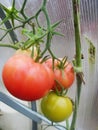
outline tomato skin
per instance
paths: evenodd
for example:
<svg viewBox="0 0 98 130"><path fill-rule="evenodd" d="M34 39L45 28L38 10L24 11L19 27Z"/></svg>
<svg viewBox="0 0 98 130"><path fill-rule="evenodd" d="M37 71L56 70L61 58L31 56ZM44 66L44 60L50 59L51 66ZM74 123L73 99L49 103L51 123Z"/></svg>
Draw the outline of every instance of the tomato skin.
<svg viewBox="0 0 98 130"><path fill-rule="evenodd" d="M30 57L32 54L32 48L30 48L25 50L19 49L15 52L15 55L19 54L26 55ZM35 60L37 56L37 52L35 46L34 49L34 53L32 59Z"/></svg>
<svg viewBox="0 0 98 130"><path fill-rule="evenodd" d="M32 52L30 49L25 50L19 49L15 52L15 55L19 54L26 55L30 57Z"/></svg>
<svg viewBox="0 0 98 130"><path fill-rule="evenodd" d="M41 108L42 112L47 118L53 122L59 122L63 121L67 119L71 116L73 109L73 105L71 101L68 97L58 96L55 92L51 91L50 93L41 100Z"/></svg>
<svg viewBox="0 0 98 130"><path fill-rule="evenodd" d="M42 64L36 63L32 59L32 58L26 55L22 54L19 54L12 56L5 64L3 68L2 74L2 78L5 85L5 86L10 93L14 96L22 100L31 101L36 100L42 98L45 94L49 93L48 92L51 88L54 82L54 76L52 71L45 68ZM51 79L50 77L51 74Z"/></svg>
<svg viewBox="0 0 98 130"><path fill-rule="evenodd" d="M67 61L65 65L65 68L63 69L58 68L58 66L60 63L60 61L55 60L54 63L54 71L53 69L55 80L56 80L54 84L53 87L54 90L56 86L56 89L57 87L59 91L61 89L60 85L58 84L59 82L65 89L66 89L71 87L75 79L75 75L74 70L72 64ZM48 59L45 63L48 67L52 69L52 59L50 59L52 58ZM58 83L57 82L56 81L58 81Z"/></svg>

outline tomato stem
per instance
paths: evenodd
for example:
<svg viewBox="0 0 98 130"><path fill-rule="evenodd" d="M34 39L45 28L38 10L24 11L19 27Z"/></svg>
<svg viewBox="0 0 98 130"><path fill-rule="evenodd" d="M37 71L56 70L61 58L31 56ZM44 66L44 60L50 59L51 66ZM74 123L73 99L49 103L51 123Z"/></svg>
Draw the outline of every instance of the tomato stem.
<svg viewBox="0 0 98 130"><path fill-rule="evenodd" d="M79 10L79 5L80 3L79 2L81 1L77 0L72 0L73 8L73 15L74 23L75 37L75 42L76 52L75 63L75 67L78 68L82 68L81 59L81 45L80 30L80 25ZM76 122L78 109L80 100L80 96L81 92L82 81L79 75L81 72L76 72L76 77L77 85L77 89L75 97L75 105L74 103L75 107L74 110L71 124L70 129L71 130L75 130L76 128Z"/></svg>
<svg viewBox="0 0 98 130"><path fill-rule="evenodd" d="M0 46L3 47L7 47L12 48L16 50L20 48L19 47L12 44L6 44L0 43Z"/></svg>
<svg viewBox="0 0 98 130"><path fill-rule="evenodd" d="M70 130L69 120L67 118L66 120L66 126L67 130Z"/></svg>

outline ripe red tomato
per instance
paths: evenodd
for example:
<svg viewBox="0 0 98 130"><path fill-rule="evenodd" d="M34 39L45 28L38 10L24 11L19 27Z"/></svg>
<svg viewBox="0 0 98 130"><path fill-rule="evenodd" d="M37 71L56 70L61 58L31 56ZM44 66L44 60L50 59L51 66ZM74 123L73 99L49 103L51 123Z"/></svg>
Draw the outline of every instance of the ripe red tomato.
<svg viewBox="0 0 98 130"><path fill-rule="evenodd" d="M72 64L67 61L65 64L65 65L64 69L57 67L60 65L60 61L56 60L54 62L54 71L53 69L55 80L56 80L53 86L53 89L55 89L55 87L59 89L57 90L60 90L62 85L63 87L63 88L67 89L67 88L71 87L72 83L73 84L75 77L74 69L73 68ZM52 69L53 64L52 63L52 59L50 59L52 58L48 59L45 63L48 67Z"/></svg>
<svg viewBox="0 0 98 130"><path fill-rule="evenodd" d="M44 95L48 93L48 92L51 88L53 86L54 80L54 75L52 71L47 67L46 67L42 64L38 63L35 63L33 59L32 61L32 58L26 55L22 54L17 54L13 56L5 63L2 73L3 83L4 81L5 86L10 93L14 96L22 100L31 101L36 100L43 97Z"/></svg>
<svg viewBox="0 0 98 130"><path fill-rule="evenodd" d="M50 120L53 122L59 122L63 121L67 119L71 116L73 110L73 106L72 101L67 97L59 96L54 92L52 91L48 93L49 94L45 96L41 101L41 108L42 112L44 115L45 116Z"/></svg>

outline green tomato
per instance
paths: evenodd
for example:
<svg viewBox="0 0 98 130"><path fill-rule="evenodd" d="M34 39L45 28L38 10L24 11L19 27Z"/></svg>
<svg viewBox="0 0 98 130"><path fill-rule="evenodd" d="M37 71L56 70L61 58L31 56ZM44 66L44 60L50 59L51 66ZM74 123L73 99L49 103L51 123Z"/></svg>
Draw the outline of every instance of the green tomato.
<svg viewBox="0 0 98 130"><path fill-rule="evenodd" d="M41 108L42 112L44 115L46 117L53 122L59 122L63 121L67 119L71 116L73 109L73 104L71 100L70 99L70 98L62 96L58 96L55 92L51 91L52 92L49 92L47 96L44 97L41 101Z"/></svg>

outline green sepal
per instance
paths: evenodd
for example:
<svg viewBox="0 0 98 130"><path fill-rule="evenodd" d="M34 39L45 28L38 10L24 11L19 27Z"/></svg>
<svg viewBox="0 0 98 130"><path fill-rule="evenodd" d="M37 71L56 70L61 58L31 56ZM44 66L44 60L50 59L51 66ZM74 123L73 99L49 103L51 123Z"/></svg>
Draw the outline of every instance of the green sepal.
<svg viewBox="0 0 98 130"><path fill-rule="evenodd" d="M65 35L61 33L55 31L54 30L53 35L63 36L64 38Z"/></svg>

